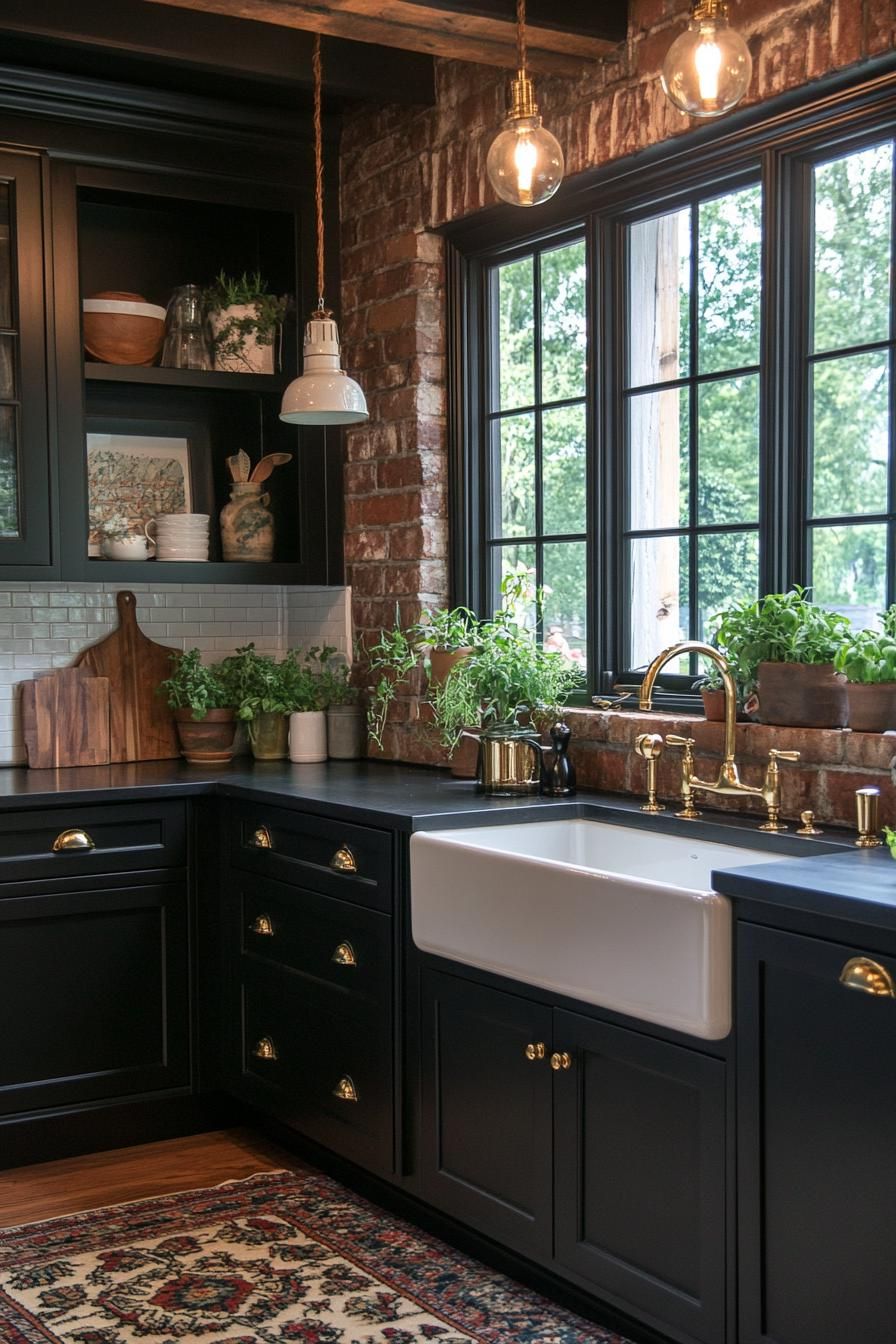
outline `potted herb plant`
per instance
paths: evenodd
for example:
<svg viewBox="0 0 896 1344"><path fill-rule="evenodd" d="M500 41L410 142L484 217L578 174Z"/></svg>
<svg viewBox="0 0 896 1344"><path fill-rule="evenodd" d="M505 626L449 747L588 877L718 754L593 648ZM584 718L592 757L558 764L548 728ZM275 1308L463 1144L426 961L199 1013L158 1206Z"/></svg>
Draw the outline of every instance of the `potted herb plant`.
<svg viewBox="0 0 896 1344"><path fill-rule="evenodd" d="M882 616L883 629L879 631L867 629L849 632L834 659L835 669L845 677L850 729L863 732L882 732L896 727L896 605L892 605Z"/></svg>
<svg viewBox="0 0 896 1344"><path fill-rule="evenodd" d="M322 649L315 647L308 650L303 656L297 651L291 652L283 661L282 670L284 698L289 706L289 734L288 739L289 759L294 763L315 763L327 760L327 735L325 686L322 674L323 666L335 650L326 646Z"/></svg>
<svg viewBox="0 0 896 1344"><path fill-rule="evenodd" d="M275 347L282 323L289 309L290 302L287 296L277 297L269 292L260 273L231 277L221 271L211 286L204 291L203 298L211 328L215 369L232 372L275 373Z"/></svg>
<svg viewBox="0 0 896 1344"><path fill-rule="evenodd" d="M232 758L236 723L229 685L219 666L202 664L200 650L192 649L185 652L172 652L172 672L157 689L166 696L169 707L173 710L183 754L189 763L206 764L228 763Z"/></svg>
<svg viewBox="0 0 896 1344"><path fill-rule="evenodd" d="M358 688L351 683L351 667L347 661L329 658L322 670L323 694L326 705L328 754L331 759L343 760L356 759L363 755L365 717L363 708L360 703Z"/></svg>
<svg viewBox="0 0 896 1344"><path fill-rule="evenodd" d="M401 687L409 684L409 680L420 667L420 653L414 632L401 629L397 608L394 628L382 630L379 639L367 648L365 654L367 681L367 729L370 740L382 751L384 744L384 735L390 708Z"/></svg>
<svg viewBox="0 0 896 1344"><path fill-rule="evenodd" d="M257 653L254 643L250 643L222 662L221 671L228 685L237 720L245 722L253 756L260 760L279 760L287 757L288 717L291 707L285 685L290 672L283 663L278 663L273 656Z"/></svg>
<svg viewBox="0 0 896 1344"><path fill-rule="evenodd" d="M770 594L754 600L743 600L717 616L718 626L714 637L723 653L737 664L744 684L756 687L756 696L745 706L767 724L787 726L845 727L848 715L845 686L834 670L834 658L850 627L846 618L810 602L807 590L797 586L785 593Z"/></svg>
<svg viewBox="0 0 896 1344"><path fill-rule="evenodd" d="M430 688L441 684L455 664L471 654L476 644L478 621L473 612L463 606L450 609L423 610L412 631L412 638L423 652L428 673Z"/></svg>

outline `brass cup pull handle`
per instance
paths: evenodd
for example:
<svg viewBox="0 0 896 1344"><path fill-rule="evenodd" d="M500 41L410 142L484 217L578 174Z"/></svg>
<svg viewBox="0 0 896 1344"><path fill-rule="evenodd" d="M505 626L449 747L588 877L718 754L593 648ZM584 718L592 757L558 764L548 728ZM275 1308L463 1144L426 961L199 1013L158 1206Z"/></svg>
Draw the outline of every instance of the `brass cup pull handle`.
<svg viewBox="0 0 896 1344"><path fill-rule="evenodd" d="M252 847L263 849L272 849L273 846L271 834L267 826L261 824L254 832L249 842Z"/></svg>
<svg viewBox="0 0 896 1344"><path fill-rule="evenodd" d="M250 927L250 931L255 934L261 936L274 936L274 930L273 923L269 915L265 914L259 914L254 920Z"/></svg>
<svg viewBox="0 0 896 1344"><path fill-rule="evenodd" d="M353 874L358 871L356 858L350 849L346 846L341 846L333 855L329 862L329 867L334 871L342 873Z"/></svg>
<svg viewBox="0 0 896 1344"><path fill-rule="evenodd" d="M546 1053L546 1048L543 1042L536 1043L530 1043L526 1045L524 1053L527 1060L534 1061L544 1060Z"/></svg>
<svg viewBox="0 0 896 1344"><path fill-rule="evenodd" d="M273 1041L269 1036L264 1036L256 1042L252 1049L253 1056L261 1060L268 1061L276 1061L278 1058L278 1053Z"/></svg>
<svg viewBox="0 0 896 1344"><path fill-rule="evenodd" d="M343 967L356 967L358 963L357 956L351 942L344 941L339 943L332 954L331 962Z"/></svg>
<svg viewBox="0 0 896 1344"><path fill-rule="evenodd" d="M353 1080L350 1075L344 1075L339 1081L333 1091L332 1095L338 1099L346 1102L357 1103L359 1100L358 1092Z"/></svg>
<svg viewBox="0 0 896 1344"><path fill-rule="evenodd" d="M848 960L842 969L839 977L840 983L846 987L881 997L896 998L896 984L891 974L884 966L866 957L855 957Z"/></svg>
<svg viewBox="0 0 896 1344"><path fill-rule="evenodd" d="M550 1063L552 1070L556 1071L567 1070L571 1069L572 1061L571 1055L567 1052L553 1052L550 1058Z"/></svg>
<svg viewBox="0 0 896 1344"><path fill-rule="evenodd" d="M95 843L86 831L74 828L66 830L59 834L53 842L52 849L53 853L77 851L88 851L95 848Z"/></svg>

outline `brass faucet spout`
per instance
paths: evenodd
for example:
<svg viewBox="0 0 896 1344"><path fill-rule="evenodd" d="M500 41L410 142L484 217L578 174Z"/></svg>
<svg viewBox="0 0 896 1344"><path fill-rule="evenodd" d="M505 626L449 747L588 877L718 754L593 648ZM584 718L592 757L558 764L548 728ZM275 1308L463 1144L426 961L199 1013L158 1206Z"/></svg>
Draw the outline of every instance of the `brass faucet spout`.
<svg viewBox="0 0 896 1344"><path fill-rule="evenodd" d="M737 704L736 686L727 661L719 651L710 645L699 641L685 641L669 647L658 654L649 665L641 686L639 705L641 710L649 711L652 706L652 693L656 678L663 667L674 658L686 653L694 653L704 657L716 664L722 677L725 701L724 759L720 779L738 788L737 772L735 764L735 728Z"/></svg>

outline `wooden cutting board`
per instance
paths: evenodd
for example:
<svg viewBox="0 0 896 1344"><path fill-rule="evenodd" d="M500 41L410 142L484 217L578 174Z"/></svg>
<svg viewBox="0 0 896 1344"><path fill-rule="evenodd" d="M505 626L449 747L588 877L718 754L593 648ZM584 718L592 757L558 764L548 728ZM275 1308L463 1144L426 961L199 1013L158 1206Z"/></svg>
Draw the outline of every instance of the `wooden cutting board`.
<svg viewBox="0 0 896 1344"><path fill-rule="evenodd" d="M87 669L75 666L23 684L21 697L23 731L29 768L59 768L71 766L108 764L110 760L110 683L108 678L95 676Z"/></svg>
<svg viewBox="0 0 896 1344"><path fill-rule="evenodd" d="M136 619L136 600L133 592L121 591L116 595L120 624L116 631L81 653L75 665L95 676L108 677L110 685L110 761L115 762L176 758L180 751L173 715L164 698L155 694L157 686L171 673L171 650L150 640L138 627Z"/></svg>

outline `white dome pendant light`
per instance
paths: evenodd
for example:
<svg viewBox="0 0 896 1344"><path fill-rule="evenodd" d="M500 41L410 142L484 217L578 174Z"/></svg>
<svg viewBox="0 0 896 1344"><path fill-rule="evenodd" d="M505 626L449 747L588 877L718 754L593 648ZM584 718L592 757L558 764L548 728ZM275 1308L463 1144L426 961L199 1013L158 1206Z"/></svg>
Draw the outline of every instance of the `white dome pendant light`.
<svg viewBox="0 0 896 1344"><path fill-rule="evenodd" d="M687 29L672 44L663 63L661 74L662 87L670 101L680 110L694 117L707 119L717 117L729 111L741 101L748 88L752 71L752 59L746 42L740 33L729 26L727 0L694 0Z"/></svg>
<svg viewBox="0 0 896 1344"><path fill-rule="evenodd" d="M517 77L510 81L510 106L501 130L492 142L487 155L486 174L498 197L511 204L526 207L540 204L552 197L562 181L564 170L564 155L559 142L542 124L534 94L534 86L526 71L525 0L517 0L517 31L518 65Z"/></svg>
<svg viewBox="0 0 896 1344"><path fill-rule="evenodd" d="M305 328L303 350L303 373L286 387L282 400L280 419L290 424L324 426L358 424L370 418L365 397L360 385L349 377L341 367L338 328L331 311L326 309L323 295L324 279L323 161L321 104L322 96L321 37L316 33L313 51L313 103L315 170L316 240L318 307L310 316Z"/></svg>

